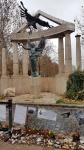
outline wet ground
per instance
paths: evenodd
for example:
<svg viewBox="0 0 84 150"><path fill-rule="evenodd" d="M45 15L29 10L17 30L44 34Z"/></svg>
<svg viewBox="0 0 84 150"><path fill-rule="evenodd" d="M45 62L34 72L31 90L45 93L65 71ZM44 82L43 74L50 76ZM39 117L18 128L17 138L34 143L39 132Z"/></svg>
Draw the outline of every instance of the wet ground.
<svg viewBox="0 0 84 150"><path fill-rule="evenodd" d="M0 141L0 150L61 150L63 149L58 149L51 147L45 147L33 145L30 146L26 144L22 144L18 145L20 144L15 144L13 145L8 142L6 142Z"/></svg>

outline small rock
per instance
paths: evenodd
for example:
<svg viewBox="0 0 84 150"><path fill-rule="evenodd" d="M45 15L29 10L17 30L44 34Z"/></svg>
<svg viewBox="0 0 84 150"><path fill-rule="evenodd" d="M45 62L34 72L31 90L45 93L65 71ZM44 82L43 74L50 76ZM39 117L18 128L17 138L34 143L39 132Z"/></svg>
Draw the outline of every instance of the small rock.
<svg viewBox="0 0 84 150"><path fill-rule="evenodd" d="M24 140L24 137L21 137L21 141Z"/></svg>
<svg viewBox="0 0 84 150"><path fill-rule="evenodd" d="M38 137L37 142L41 142L41 138L39 138Z"/></svg>
<svg viewBox="0 0 84 150"><path fill-rule="evenodd" d="M83 150L84 150L84 145L79 145L79 149L80 148Z"/></svg>
<svg viewBox="0 0 84 150"><path fill-rule="evenodd" d="M57 144L54 144L55 148L61 148L61 146Z"/></svg>
<svg viewBox="0 0 84 150"><path fill-rule="evenodd" d="M64 139L64 143L68 143L68 139Z"/></svg>
<svg viewBox="0 0 84 150"><path fill-rule="evenodd" d="M53 144L49 139L48 142L48 146L52 146Z"/></svg>
<svg viewBox="0 0 84 150"><path fill-rule="evenodd" d="M63 145L62 148L65 149L69 150L69 146L67 145Z"/></svg>
<svg viewBox="0 0 84 150"><path fill-rule="evenodd" d="M58 141L55 143L59 145L61 143Z"/></svg>
<svg viewBox="0 0 84 150"><path fill-rule="evenodd" d="M18 144L21 144L21 140L18 140Z"/></svg>
<svg viewBox="0 0 84 150"><path fill-rule="evenodd" d="M9 135L8 134L4 134L3 136L4 138L4 142L7 142L9 139Z"/></svg>
<svg viewBox="0 0 84 150"><path fill-rule="evenodd" d="M84 140L80 140L80 143L83 144L84 144Z"/></svg>
<svg viewBox="0 0 84 150"><path fill-rule="evenodd" d="M12 140L12 144L14 144L16 142L13 138Z"/></svg>
<svg viewBox="0 0 84 150"><path fill-rule="evenodd" d="M26 144L26 141L24 140L23 139L22 144Z"/></svg>

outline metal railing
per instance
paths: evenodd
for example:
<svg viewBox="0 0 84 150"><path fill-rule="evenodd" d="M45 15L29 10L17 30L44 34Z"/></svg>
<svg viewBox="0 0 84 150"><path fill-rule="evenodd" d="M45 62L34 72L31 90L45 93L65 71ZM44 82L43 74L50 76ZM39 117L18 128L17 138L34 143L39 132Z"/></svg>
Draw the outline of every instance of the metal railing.
<svg viewBox="0 0 84 150"><path fill-rule="evenodd" d="M6 105L7 108L9 108L9 130L11 130L12 126L12 98L10 98L9 97L8 102L0 102L0 106L1 104Z"/></svg>

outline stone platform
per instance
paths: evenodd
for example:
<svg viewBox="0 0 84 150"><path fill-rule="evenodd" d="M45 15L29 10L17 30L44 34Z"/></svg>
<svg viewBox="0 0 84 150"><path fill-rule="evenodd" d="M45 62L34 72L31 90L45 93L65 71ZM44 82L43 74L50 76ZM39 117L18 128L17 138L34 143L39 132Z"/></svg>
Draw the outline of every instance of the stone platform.
<svg viewBox="0 0 84 150"><path fill-rule="evenodd" d="M12 100L13 104L17 104L15 103L20 104L18 103L23 104L45 104L43 105L48 104L54 104L55 105L57 100L61 98L63 96L60 95L48 92L45 92L41 93L41 94L40 98L34 98L34 96L29 94L26 94L18 95L14 97L12 97L13 102ZM8 100L8 96L7 98L5 98L2 100L0 100L1 101L7 101Z"/></svg>

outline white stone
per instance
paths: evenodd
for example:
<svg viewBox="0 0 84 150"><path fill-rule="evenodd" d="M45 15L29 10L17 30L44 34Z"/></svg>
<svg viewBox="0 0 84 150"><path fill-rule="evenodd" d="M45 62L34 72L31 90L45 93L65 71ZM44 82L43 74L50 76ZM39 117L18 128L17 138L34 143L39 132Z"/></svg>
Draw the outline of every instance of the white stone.
<svg viewBox="0 0 84 150"><path fill-rule="evenodd" d="M54 144L55 148L61 148L61 146L57 144Z"/></svg>
<svg viewBox="0 0 84 150"><path fill-rule="evenodd" d="M64 143L68 143L68 139L64 139Z"/></svg>
<svg viewBox="0 0 84 150"><path fill-rule="evenodd" d="M13 145L16 141L12 139L12 143Z"/></svg>
<svg viewBox="0 0 84 150"><path fill-rule="evenodd" d="M4 96L9 96L14 97L15 95L15 88L10 87L10 88L5 89L4 92Z"/></svg>
<svg viewBox="0 0 84 150"><path fill-rule="evenodd" d="M84 145L79 145L79 149L80 148L83 150L84 150Z"/></svg>
<svg viewBox="0 0 84 150"><path fill-rule="evenodd" d="M80 140L80 143L83 144L84 144L84 140Z"/></svg>
<svg viewBox="0 0 84 150"><path fill-rule="evenodd" d="M56 144L60 144L61 143L57 141Z"/></svg>
<svg viewBox="0 0 84 150"><path fill-rule="evenodd" d="M39 138L38 137L37 142L41 142L41 138Z"/></svg>
<svg viewBox="0 0 84 150"><path fill-rule="evenodd" d="M52 142L48 141L48 146L52 146L54 144Z"/></svg>
<svg viewBox="0 0 84 150"><path fill-rule="evenodd" d="M25 137L21 137L21 141L24 140Z"/></svg>
<svg viewBox="0 0 84 150"><path fill-rule="evenodd" d="M26 141L24 140L23 139L22 144L26 144Z"/></svg>

